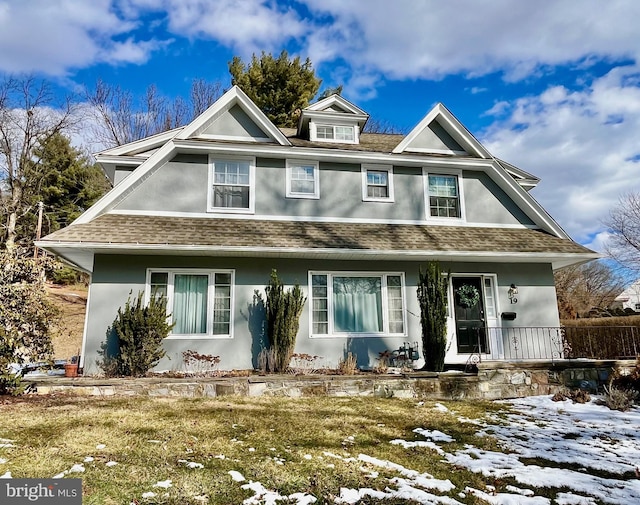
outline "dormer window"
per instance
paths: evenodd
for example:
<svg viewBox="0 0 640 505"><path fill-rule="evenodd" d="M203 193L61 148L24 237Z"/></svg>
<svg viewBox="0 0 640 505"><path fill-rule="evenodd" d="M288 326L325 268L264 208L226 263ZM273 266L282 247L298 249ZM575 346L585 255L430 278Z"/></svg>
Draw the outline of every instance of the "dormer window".
<svg viewBox="0 0 640 505"><path fill-rule="evenodd" d="M348 142L353 142L355 139L354 130L354 126L343 126L321 125L316 126L316 132L317 140L332 140Z"/></svg>
<svg viewBox="0 0 640 505"><path fill-rule="evenodd" d="M318 125L311 121L309 130L310 140L321 142L344 143L357 144L358 142L359 131L357 125L333 124L322 123Z"/></svg>
<svg viewBox="0 0 640 505"><path fill-rule="evenodd" d="M302 110L298 128L298 136L314 142L320 142L350 144L359 144L360 133L368 118L368 114L342 97L334 94Z"/></svg>

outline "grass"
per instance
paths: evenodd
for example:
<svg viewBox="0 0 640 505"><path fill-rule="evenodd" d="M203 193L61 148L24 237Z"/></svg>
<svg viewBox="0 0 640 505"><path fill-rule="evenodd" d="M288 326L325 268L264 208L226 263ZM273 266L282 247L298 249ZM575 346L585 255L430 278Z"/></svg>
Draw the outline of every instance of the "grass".
<svg viewBox="0 0 640 505"><path fill-rule="evenodd" d="M0 466L0 474L10 470L14 478L49 478L92 456L95 461L84 464L86 472L67 475L83 479L83 504L128 504L132 502L165 504L240 503L253 495L227 474L232 469L282 495L303 492L313 494L320 503L333 502L341 487L385 489L398 472L377 468L379 477L369 477L360 468L364 463L328 457L326 451L346 458L362 454L393 462L440 479L450 479L456 487L449 495L468 504L481 503L471 496L461 499L457 494L468 485L482 490L487 482L480 476L444 463L436 453L426 448L405 449L389 443L392 439L416 440L413 428L438 429L452 435L456 440L448 449L460 449L467 443L483 449L497 450L492 437L475 437L476 426L458 421L458 417L479 418L498 407L484 402L460 402L448 404L453 412L439 412L430 401L418 407L414 401L375 399L310 398L306 399L226 397L206 400L118 398L101 400L70 397L23 397L0 406L0 438L14 440L15 447L0 449L0 457L8 461ZM165 490L152 486L167 479L172 479L172 487ZM360 503L412 503L401 501L368 499ZM203 469L189 469L181 460L203 464ZM142 494L151 491L157 494L156 498L142 499ZM117 466L105 466L108 461L118 462ZM97 444L105 444L105 449L96 449Z"/></svg>

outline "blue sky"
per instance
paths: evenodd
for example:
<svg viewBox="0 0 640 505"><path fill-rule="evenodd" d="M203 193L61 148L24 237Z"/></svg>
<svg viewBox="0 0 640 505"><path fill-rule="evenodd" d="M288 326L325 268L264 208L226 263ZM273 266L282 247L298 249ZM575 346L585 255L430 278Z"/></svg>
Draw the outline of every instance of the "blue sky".
<svg viewBox="0 0 640 505"><path fill-rule="evenodd" d="M278 54L282 50L311 59L324 87L344 84L343 95L374 116L408 132L438 102L443 102L493 154L543 178L533 194L576 240L599 250L607 234L602 222L623 193L640 190L640 4L637 0L539 0L445 1L417 0L218 0L0 0L0 74L30 73L50 80L61 94L93 86L97 78L140 94L153 83L165 97L186 96L192 79L220 80L226 88L230 82L227 64L235 54L246 59L262 50Z"/></svg>

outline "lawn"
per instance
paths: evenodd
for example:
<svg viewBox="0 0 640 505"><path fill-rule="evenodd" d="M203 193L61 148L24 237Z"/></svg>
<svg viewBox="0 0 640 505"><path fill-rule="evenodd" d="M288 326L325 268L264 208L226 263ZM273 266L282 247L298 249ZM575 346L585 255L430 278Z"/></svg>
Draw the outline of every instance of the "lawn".
<svg viewBox="0 0 640 505"><path fill-rule="evenodd" d="M481 402L422 402L408 400L361 398L309 398L305 399L228 397L204 400L119 398L25 397L0 404L0 476L17 478L65 476L83 479L84 504L192 504L331 503L398 504L402 503L473 504L485 503L534 505L556 503L562 504L631 503L640 501L640 490L631 461L640 456L639 414L605 413L599 405L573 406L567 402L552 404L548 399L512 404ZM617 440L610 424L599 439L596 435L600 422L619 424L616 429L625 440ZM587 420L580 426L574 410L582 408ZM563 448L564 462L560 454L554 455L554 446ZM590 449L585 457L575 451Z"/></svg>

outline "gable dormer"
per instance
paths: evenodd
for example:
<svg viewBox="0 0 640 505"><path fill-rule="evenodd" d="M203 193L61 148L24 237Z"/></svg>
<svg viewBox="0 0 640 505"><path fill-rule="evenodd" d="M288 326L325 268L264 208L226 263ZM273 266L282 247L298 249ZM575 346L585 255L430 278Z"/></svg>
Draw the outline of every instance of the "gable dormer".
<svg viewBox="0 0 640 505"><path fill-rule="evenodd" d="M319 142L353 144L359 144L360 133L369 117L367 113L339 95L334 94L302 110L298 126L298 136L312 141Z"/></svg>
<svg viewBox="0 0 640 505"><path fill-rule="evenodd" d="M490 154L444 105L439 102L420 122L396 147L392 152L397 154L406 153L415 153L475 157L487 159L493 158Z"/></svg>
<svg viewBox="0 0 640 505"><path fill-rule="evenodd" d="M195 139L268 143L274 143L282 145L291 145L282 133L238 86L234 86L199 116L186 126L174 137L178 140Z"/></svg>

